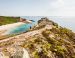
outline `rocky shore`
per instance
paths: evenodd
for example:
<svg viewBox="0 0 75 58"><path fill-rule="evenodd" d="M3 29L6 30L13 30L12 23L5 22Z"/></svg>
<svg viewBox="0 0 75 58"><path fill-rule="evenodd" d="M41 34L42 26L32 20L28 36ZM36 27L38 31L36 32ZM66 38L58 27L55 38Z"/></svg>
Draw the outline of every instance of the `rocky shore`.
<svg viewBox="0 0 75 58"><path fill-rule="evenodd" d="M0 56L3 58L7 58L5 57L10 58L75 58L75 33L70 30L66 28L64 28L60 26L56 23L52 21L47 18L40 18L42 19L38 21L38 25L35 26L29 30L30 31L19 35L4 39L5 40L0 40Z"/></svg>

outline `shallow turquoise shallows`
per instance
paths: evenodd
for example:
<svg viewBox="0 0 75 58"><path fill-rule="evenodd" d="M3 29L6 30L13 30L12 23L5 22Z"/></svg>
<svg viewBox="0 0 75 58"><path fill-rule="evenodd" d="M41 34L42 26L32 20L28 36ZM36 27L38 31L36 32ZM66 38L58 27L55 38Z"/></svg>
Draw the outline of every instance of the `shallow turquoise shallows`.
<svg viewBox="0 0 75 58"><path fill-rule="evenodd" d="M35 25L35 22L33 22L31 23L23 24L10 30L9 33L10 34L17 34L22 33L28 31L31 27Z"/></svg>
<svg viewBox="0 0 75 58"><path fill-rule="evenodd" d="M32 24L23 24L17 27L12 29L9 31L8 30L9 34L18 34L24 32L25 32L31 27L32 27L37 24L38 20L39 20L43 17L45 16L25 16L21 18L27 18L25 19L36 21L31 23ZM74 21L75 17L68 17L70 18L66 17L52 17L54 16L50 17L52 16L47 16L49 19L59 24L60 26L69 28L70 29L74 31L75 33L75 25L74 27L75 23ZM8 33L7 32L7 34L8 34Z"/></svg>

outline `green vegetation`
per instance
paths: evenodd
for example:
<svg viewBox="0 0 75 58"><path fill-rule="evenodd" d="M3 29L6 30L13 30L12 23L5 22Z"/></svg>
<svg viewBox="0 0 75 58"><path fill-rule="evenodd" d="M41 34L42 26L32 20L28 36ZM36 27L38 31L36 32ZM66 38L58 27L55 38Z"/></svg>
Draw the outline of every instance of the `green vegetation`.
<svg viewBox="0 0 75 58"><path fill-rule="evenodd" d="M9 23L14 23L19 21L20 17L10 17L0 16L0 25L11 24Z"/></svg>
<svg viewBox="0 0 75 58"><path fill-rule="evenodd" d="M10 45L14 43L13 41L7 41L9 42L4 42L0 43L0 47L5 46L6 46Z"/></svg>
<svg viewBox="0 0 75 58"><path fill-rule="evenodd" d="M27 48L30 52L31 56L31 58L75 58L75 33L74 33L70 30L66 28L61 27L59 26L58 28L58 24L54 23L56 24L52 24L53 26L53 28L51 29L46 29L40 34L34 35L34 36L29 38L29 40L25 41L23 45L23 47ZM42 25L37 26L40 27L39 29L46 27L45 26L42 22ZM37 28L36 26L33 30L37 29ZM47 24L47 19L46 22ZM49 20L48 22L50 23ZM39 24L41 23L40 21Z"/></svg>
<svg viewBox="0 0 75 58"><path fill-rule="evenodd" d="M62 32L60 33L58 31L55 31L55 32L53 30L47 30L47 29L42 32L42 35L40 35L38 34L32 37L29 38L30 39L24 42L23 47L27 48L30 51L30 54L32 55L31 57L33 57L33 58L56 58L57 56L58 58L74 58L75 57L75 52L73 50L75 50L75 47L73 47L75 44L74 44L74 41L71 40L74 39L74 37L71 38L71 37L69 37L69 35L66 34L66 31L65 32L63 32L63 35L61 35L62 34ZM54 34L54 37L50 37L50 35ZM66 34L65 36L67 36L67 37L63 37L64 34ZM67 30L67 31L72 33L72 32ZM60 31L63 31L59 28ZM65 30L64 28L63 29ZM56 29L57 30L57 28ZM56 33L58 33L56 34ZM55 29L54 29L55 30ZM43 35L43 36L42 36ZM70 55L69 55L70 54Z"/></svg>
<svg viewBox="0 0 75 58"><path fill-rule="evenodd" d="M26 49L27 49L28 53L29 51L30 57L31 58L75 58L75 33L70 30L66 28L64 28L60 26L58 26L58 24L51 21L46 18L45 20L45 18L41 20L38 22L38 27L34 26L36 27L32 28L33 29L29 31L29 32L33 32L31 31L33 30L34 31L38 29L39 30L42 28L44 28L44 30L43 30L39 33L34 35L27 38L26 39L24 42L23 40L23 44L19 45L22 47ZM14 42L11 40L12 41L8 41L8 43L6 42L0 43L0 46L4 46L5 44L5 46L13 44ZM48 25L49 25L48 27L50 26L51 28L50 24L51 26L52 24L52 28L50 29L45 29L45 26ZM21 40L22 38L24 39L26 38L23 38L25 36L23 34L23 37L22 36Z"/></svg>

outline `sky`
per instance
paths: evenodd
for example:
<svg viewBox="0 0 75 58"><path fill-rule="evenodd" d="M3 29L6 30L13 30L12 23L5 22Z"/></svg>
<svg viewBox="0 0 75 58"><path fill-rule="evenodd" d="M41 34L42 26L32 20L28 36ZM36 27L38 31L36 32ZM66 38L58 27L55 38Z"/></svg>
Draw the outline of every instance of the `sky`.
<svg viewBox="0 0 75 58"><path fill-rule="evenodd" d="M3 16L75 16L75 0L0 0L0 15Z"/></svg>
<svg viewBox="0 0 75 58"><path fill-rule="evenodd" d="M75 23L75 20L74 22L75 18L74 15L75 17L75 0L0 0L0 16L53 16L52 20L58 22L56 23L60 23L58 24L66 27L70 27L69 28L75 31L75 25L74 27ZM58 17L60 18L57 18Z"/></svg>
<svg viewBox="0 0 75 58"><path fill-rule="evenodd" d="M23 18L30 20L34 20L36 22L42 18L42 17L46 17L51 20L55 22L60 26L65 27L73 31L74 33L75 31L75 20L74 22L75 18L73 15L73 17L69 16L70 17L65 16L67 17L54 16L20 16Z"/></svg>

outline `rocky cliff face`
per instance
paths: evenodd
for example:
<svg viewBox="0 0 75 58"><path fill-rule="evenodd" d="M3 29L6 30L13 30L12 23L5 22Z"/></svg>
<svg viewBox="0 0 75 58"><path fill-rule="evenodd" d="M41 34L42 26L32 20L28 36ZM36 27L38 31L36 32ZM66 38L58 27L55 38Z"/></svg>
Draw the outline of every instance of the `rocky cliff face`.
<svg viewBox="0 0 75 58"><path fill-rule="evenodd" d="M58 24L52 21L45 17L46 18L41 18L38 22L39 27L40 26L51 25L58 25Z"/></svg>
<svg viewBox="0 0 75 58"><path fill-rule="evenodd" d="M26 56L27 58L75 58L75 33L70 30L66 28L64 28L60 26L56 23L55 22L51 21L48 18L42 18L41 20L38 21L38 25L33 28L28 32L29 35L31 33L32 36L24 37L28 35L22 35L19 37L19 36L15 37L15 39L17 39L15 40L16 41L16 43L18 42L20 45L16 44L15 45L18 45L19 47L18 47L19 49L17 49L17 47L14 48L13 44L14 45L14 41L12 39L13 43L11 45L12 47L11 49L9 49L10 48L10 46L8 46L9 48L6 49L6 50L3 50L2 53L3 51L8 51L9 53L8 54L10 54L9 56L11 57L12 54L12 57L15 57L15 58L22 58ZM27 56L25 54L22 48L25 48L26 49L26 52L28 52L26 53L27 54ZM15 53L14 52L13 53L9 51L18 51ZM20 40L23 42L20 44ZM34 33L34 35L32 35ZM25 41L24 39L26 39ZM12 48L14 48L13 50ZM10 45L10 44L7 44ZM22 55L25 55L25 56ZM14 55L16 55L14 56ZM37 32L37 33L36 32ZM18 37L18 38L17 38ZM19 40L18 40L19 39ZM17 41L16 40L17 40ZM22 40L23 40L23 41ZM16 49L16 50L15 49ZM28 53L28 54L27 53Z"/></svg>
<svg viewBox="0 0 75 58"><path fill-rule="evenodd" d="M47 19L49 18L42 18L42 19L38 21L38 27L33 28L35 29L39 29L40 30L42 28L46 28L44 27L48 26L44 31L43 30L41 34L37 34L29 38L29 40L25 42L25 44L23 46L28 49L28 50L30 53L31 58L75 58L75 33L74 33L70 30L66 28L64 28L60 26L58 26L58 24L53 22L49 20Z"/></svg>

